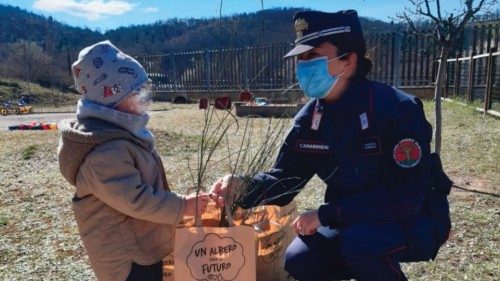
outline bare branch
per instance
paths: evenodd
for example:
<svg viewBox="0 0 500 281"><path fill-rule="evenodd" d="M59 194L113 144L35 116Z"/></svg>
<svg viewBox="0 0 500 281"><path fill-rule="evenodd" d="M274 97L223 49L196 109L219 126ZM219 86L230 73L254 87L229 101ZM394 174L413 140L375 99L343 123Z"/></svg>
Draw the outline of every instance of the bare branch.
<svg viewBox="0 0 500 281"><path fill-rule="evenodd" d="M401 13L403 14L397 14L397 17L404 20L409 24L410 28L410 30L416 33L420 32L419 31L416 27L414 22L406 12Z"/></svg>
<svg viewBox="0 0 500 281"><path fill-rule="evenodd" d="M438 25L437 24L434 30L434 33L433 31L431 36L434 40L438 41L440 40L439 35L440 33Z"/></svg>
<svg viewBox="0 0 500 281"><path fill-rule="evenodd" d="M474 0L467 0L463 3L466 5L467 11L468 11L472 10L472 5Z"/></svg>
<svg viewBox="0 0 500 281"><path fill-rule="evenodd" d="M428 0L424 0L425 2L426 7L427 11L426 13L422 12L420 8L421 14L430 18L437 24L439 24L441 21L442 20L441 17L437 17L433 15L430 9L430 8ZM420 7L421 3L420 5L417 7Z"/></svg>
<svg viewBox="0 0 500 281"><path fill-rule="evenodd" d="M485 4L485 0L480 0L480 1L477 7L473 9L472 10L473 15L480 11L484 4ZM495 1L492 2L492 3L493 4Z"/></svg>
<svg viewBox="0 0 500 281"><path fill-rule="evenodd" d="M460 22L454 30L451 30L451 37L455 39L458 34L458 32L462 30L472 17L483 8L483 4L484 5L486 0L481 0L475 8L473 8L472 3L473 5L473 0L466 0L465 2L467 9L464 16L463 17ZM492 1L491 4L495 3L497 1Z"/></svg>
<svg viewBox="0 0 500 281"><path fill-rule="evenodd" d="M437 73L435 91L435 109L436 117L435 146L436 152L439 153L441 144L441 126L442 122L441 117L441 89L446 80L446 60L451 48L467 24L476 14L482 10L488 10L490 5L492 8L499 0L478 0L478 4L474 7L474 0L465 0L461 3L464 7L461 13L459 10L457 17L451 13L442 18L440 0L436 0L437 16L432 14L429 3L431 0L425 0L418 2L418 0L407 0L415 6L415 13L410 14L424 16L433 20L436 26L433 33L437 41L441 48L441 54L440 56L441 62ZM411 18L406 13L402 16L410 26L414 26ZM421 10L424 3L426 11Z"/></svg>
<svg viewBox="0 0 500 281"><path fill-rule="evenodd" d="M442 20L441 9L440 4L440 0L434 0L436 1L437 13L437 17L441 20ZM426 0L427 3L428 0Z"/></svg>
<svg viewBox="0 0 500 281"><path fill-rule="evenodd" d="M433 37L447 46L455 40L460 32L465 26L476 14L482 10L486 10L497 3L499 0L479 0L477 6L474 6L474 0L463 0L463 10L455 16L453 13L447 14L445 19L442 16L441 5L440 0L436 0L437 15L434 15L429 4L433 0L408 0L415 8L412 10L405 6L405 11L401 14L397 14L398 18L407 22L413 32L420 34L424 33L417 30L417 26L415 23L416 18L421 17L425 17L431 20L436 26Z"/></svg>
<svg viewBox="0 0 500 281"><path fill-rule="evenodd" d="M467 11L465 10L461 13L460 13L453 17L453 22L458 22L461 18L467 14Z"/></svg>

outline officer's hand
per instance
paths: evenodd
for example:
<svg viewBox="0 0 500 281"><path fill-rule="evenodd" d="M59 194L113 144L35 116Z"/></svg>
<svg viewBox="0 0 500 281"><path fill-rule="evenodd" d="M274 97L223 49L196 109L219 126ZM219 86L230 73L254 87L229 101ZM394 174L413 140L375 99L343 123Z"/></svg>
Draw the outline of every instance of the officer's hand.
<svg viewBox="0 0 500 281"><path fill-rule="evenodd" d="M297 234L304 235L311 235L317 232L317 228L321 226L318 215L318 209L314 209L316 210L307 211L302 213L294 220L293 225L294 229Z"/></svg>
<svg viewBox="0 0 500 281"><path fill-rule="evenodd" d="M204 213L207 207L209 200L210 200L208 194L200 192L198 196L194 193L190 194L185 197L185 204L184 211L183 215L188 216L193 216L200 215Z"/></svg>
<svg viewBox="0 0 500 281"><path fill-rule="evenodd" d="M216 203L217 207L221 208L226 204L231 205L234 198L235 192L237 188L241 183L240 179L230 174L228 174L222 178L218 179L212 186L209 191L210 198Z"/></svg>

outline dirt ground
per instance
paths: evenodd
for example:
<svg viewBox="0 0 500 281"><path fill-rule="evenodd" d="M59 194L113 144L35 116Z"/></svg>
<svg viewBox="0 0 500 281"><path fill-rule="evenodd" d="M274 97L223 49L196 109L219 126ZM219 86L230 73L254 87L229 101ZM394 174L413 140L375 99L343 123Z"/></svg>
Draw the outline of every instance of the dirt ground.
<svg viewBox="0 0 500 281"><path fill-rule="evenodd" d="M500 195L500 185L494 183L485 179L468 175L461 175L457 173L449 173L449 175L452 180L454 184L454 188L458 190L468 191L474 193L480 193L493 196L499 199Z"/></svg>
<svg viewBox="0 0 500 281"><path fill-rule="evenodd" d="M60 175L56 153L59 135L58 131L5 131L7 125L18 122L44 121L48 122L74 116L74 113L60 114L38 114L19 116L0 116L0 199L0 280L96 280L81 241L71 207L71 199L75 190ZM450 103L443 103L444 124L442 157L444 169L456 184L449 197L452 226L449 241L442 247L435 261L403 264L402 268L410 280L478 280L495 281L500 280L500 189L500 121L477 113L474 109ZM157 140L157 148L162 158L172 190L183 195L192 184L190 169L196 162L204 116L196 105L162 105L161 111L154 112L149 124ZM295 198L300 211L315 208L323 201L325 186L319 178L314 177L303 191ZM226 155L222 153L213 161L217 164L207 169L206 182L211 183L219 176L226 173L227 163L216 161ZM231 143L241 143L242 131L228 133ZM433 123L432 102L424 102L428 118ZM258 133L251 139L255 142L262 135ZM254 119L265 124L264 120Z"/></svg>

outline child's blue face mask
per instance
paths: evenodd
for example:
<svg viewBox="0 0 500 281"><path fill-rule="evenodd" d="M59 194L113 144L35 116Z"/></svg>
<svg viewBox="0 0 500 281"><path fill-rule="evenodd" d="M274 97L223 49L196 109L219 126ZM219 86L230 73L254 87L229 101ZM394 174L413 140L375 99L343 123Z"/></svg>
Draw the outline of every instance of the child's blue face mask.
<svg viewBox="0 0 500 281"><path fill-rule="evenodd" d="M337 82L338 78L341 74L334 76L330 75L328 68L328 64L330 61L338 59L346 55L344 54L329 61L326 56L324 57L320 57L308 60L298 60L296 70L298 80L300 87L304 92L307 97L320 99L325 97L333 88Z"/></svg>

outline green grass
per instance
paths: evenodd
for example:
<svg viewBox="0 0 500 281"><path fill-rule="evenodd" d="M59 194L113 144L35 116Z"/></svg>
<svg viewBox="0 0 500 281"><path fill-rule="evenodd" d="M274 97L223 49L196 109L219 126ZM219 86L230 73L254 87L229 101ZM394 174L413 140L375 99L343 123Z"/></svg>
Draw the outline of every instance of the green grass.
<svg viewBox="0 0 500 281"><path fill-rule="evenodd" d="M3 227L7 225L8 223L8 219L3 217L0 217L0 227Z"/></svg>
<svg viewBox="0 0 500 281"><path fill-rule="evenodd" d="M0 188L0 280L95 280L81 242L71 208L71 200L75 189L65 182L58 170L56 151L59 135L57 131L0 131L0 177L2 181ZM494 196L453 188L450 199L453 228L449 242L443 247L435 262L405 264L403 268L411 280L500 280L500 239L499 199ZM458 186L471 190L500 194L500 120L475 112L474 108L446 102L443 105L444 126L442 155L444 167ZM188 167L188 158L192 166L196 158L197 147L203 122L202 110L196 109L196 105L172 105L164 104L166 111L154 115L149 124L157 138L157 147L164 163L170 187L176 192L183 193L193 185ZM316 207L322 202L325 186L316 176L308 184L304 191L296 197L300 210ZM207 186L216 178L227 172L227 164L222 162L209 168L206 182ZM424 102L427 116L432 122L434 118L432 102ZM235 143L242 134L231 131L230 143ZM29 158L20 157L26 151L32 151ZM218 152L214 158L221 158L223 154ZM274 162L274 156L270 156L269 161Z"/></svg>
<svg viewBox="0 0 500 281"><path fill-rule="evenodd" d="M474 106L465 106L459 103L445 102L443 105L443 116L442 153L441 155L445 169L453 175L461 174L465 176L471 176L483 178L491 183L497 183L493 186L497 189L500 182L500 120L476 111ZM427 102L425 105L427 116L431 123L434 124L433 103Z"/></svg>
<svg viewBox="0 0 500 281"><path fill-rule="evenodd" d="M500 112L500 100L496 99L498 100L493 101L492 104L491 109L496 111L499 112Z"/></svg>
<svg viewBox="0 0 500 281"><path fill-rule="evenodd" d="M33 155L36 149L36 146L34 145L29 145L29 146L25 148L22 152L22 158L23 160L27 160L31 158Z"/></svg>

